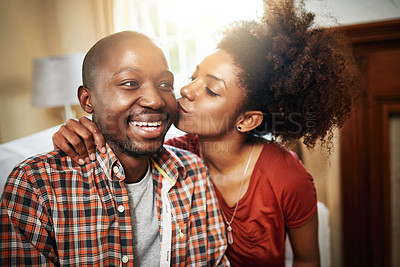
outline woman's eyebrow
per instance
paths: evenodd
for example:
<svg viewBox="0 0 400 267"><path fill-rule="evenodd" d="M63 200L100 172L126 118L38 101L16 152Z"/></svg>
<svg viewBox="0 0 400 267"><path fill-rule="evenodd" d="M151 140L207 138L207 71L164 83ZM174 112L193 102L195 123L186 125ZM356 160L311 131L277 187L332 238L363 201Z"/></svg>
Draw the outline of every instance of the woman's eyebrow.
<svg viewBox="0 0 400 267"><path fill-rule="evenodd" d="M223 84L226 89L227 87L225 81L222 79L210 74L206 74L206 77L213 79Z"/></svg>
<svg viewBox="0 0 400 267"><path fill-rule="evenodd" d="M227 88L226 84L224 80L215 76L211 74L206 74L206 77L210 78L219 82L223 84L226 89L227 89ZM196 67L196 68L197 73L200 69L198 64Z"/></svg>

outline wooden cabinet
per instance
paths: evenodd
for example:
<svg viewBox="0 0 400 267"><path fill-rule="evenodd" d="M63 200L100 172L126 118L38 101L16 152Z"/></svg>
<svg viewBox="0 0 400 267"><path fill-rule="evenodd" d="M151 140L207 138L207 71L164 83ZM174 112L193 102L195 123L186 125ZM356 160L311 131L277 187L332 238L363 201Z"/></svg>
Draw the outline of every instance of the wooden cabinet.
<svg viewBox="0 0 400 267"><path fill-rule="evenodd" d="M392 231L395 223L393 210L400 209L399 203L393 201L393 174L390 170L394 162L390 158L392 146L390 132L390 123L392 118L398 118L400 114L400 20L389 21L348 26L343 28L352 41L354 53L361 68L365 79L369 95L365 99L361 99L360 104L352 113L351 118L345 124L341 132L341 178L343 221L343 266L350 267L358 266L391 267L400 266L400 264L394 255L393 251L397 244Z"/></svg>

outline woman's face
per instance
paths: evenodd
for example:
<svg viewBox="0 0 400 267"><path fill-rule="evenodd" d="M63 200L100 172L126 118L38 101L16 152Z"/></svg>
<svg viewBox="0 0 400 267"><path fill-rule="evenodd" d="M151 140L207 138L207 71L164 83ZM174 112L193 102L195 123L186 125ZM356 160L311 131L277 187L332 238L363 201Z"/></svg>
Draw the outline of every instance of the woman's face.
<svg viewBox="0 0 400 267"><path fill-rule="evenodd" d="M220 136L228 133L236 128L237 111L242 103L243 97L243 90L237 85L235 73L239 72L234 64L233 59L229 54L222 50L219 50L206 57L197 67L191 78L192 82L185 86L181 90L181 97L178 101L179 120L174 124L181 130L190 133L205 136Z"/></svg>

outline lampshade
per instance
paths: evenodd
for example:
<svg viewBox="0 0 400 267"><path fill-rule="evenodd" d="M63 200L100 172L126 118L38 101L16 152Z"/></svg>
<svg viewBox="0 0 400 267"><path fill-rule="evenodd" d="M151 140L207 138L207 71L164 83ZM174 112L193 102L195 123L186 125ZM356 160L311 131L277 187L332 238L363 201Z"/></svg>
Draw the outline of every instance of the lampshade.
<svg viewBox="0 0 400 267"><path fill-rule="evenodd" d="M77 90L78 86L82 84L82 80L81 76L82 70L82 66L84 55L83 53L71 54L39 58L34 60L33 72L32 103L34 106L45 107L55 107L78 104Z"/></svg>

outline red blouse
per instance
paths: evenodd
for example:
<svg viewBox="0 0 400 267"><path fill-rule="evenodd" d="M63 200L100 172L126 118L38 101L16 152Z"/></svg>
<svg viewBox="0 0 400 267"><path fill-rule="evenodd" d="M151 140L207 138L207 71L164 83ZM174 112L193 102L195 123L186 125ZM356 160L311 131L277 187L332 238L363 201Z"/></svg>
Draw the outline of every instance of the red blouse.
<svg viewBox="0 0 400 267"><path fill-rule="evenodd" d="M234 243L228 247L227 256L233 266L284 266L285 233L287 228L293 228L301 226L309 220L317 209L317 198L312 176L307 172L295 153L287 150L278 144L265 144L253 171L248 189L239 203L236 215L231 225ZM186 135L175 139L169 140L165 143L189 149L198 154L198 136ZM231 219L235 206L228 207L221 194L216 187L216 192L222 209L227 219Z"/></svg>

